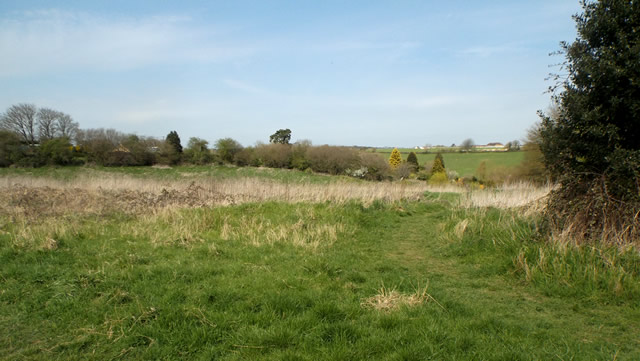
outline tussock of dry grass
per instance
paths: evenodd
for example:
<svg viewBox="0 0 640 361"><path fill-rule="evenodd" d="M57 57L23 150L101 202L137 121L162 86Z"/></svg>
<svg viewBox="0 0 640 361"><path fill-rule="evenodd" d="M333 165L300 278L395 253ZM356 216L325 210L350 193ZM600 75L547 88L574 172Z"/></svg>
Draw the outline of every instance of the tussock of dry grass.
<svg viewBox="0 0 640 361"><path fill-rule="evenodd" d="M274 225L268 220L247 217L243 217L241 221L241 225L233 226L226 222L224 224L221 231L221 238L225 240L244 240L253 246L270 245L277 243L290 243L296 246L315 249L321 246L329 246L335 242L339 236L347 231L347 227L343 224L339 223L327 224L328 223L320 224L308 223L301 220L295 223Z"/></svg>
<svg viewBox="0 0 640 361"><path fill-rule="evenodd" d="M505 184L494 189L488 189L477 191L470 191L460 198L460 207L465 208L486 208L491 207L503 209L510 209L521 208L525 209L525 213L537 213L543 210L546 198L549 193L554 187L550 185L538 186L528 183L516 183L512 184Z"/></svg>
<svg viewBox="0 0 640 361"><path fill-rule="evenodd" d="M361 307L373 309L378 311L389 312L399 309L401 307L414 307L426 303L430 300L432 300L437 303L433 297L427 293L427 287L421 288L410 294L404 294L399 292L393 288L387 288L383 285L374 296L364 299L361 303Z"/></svg>

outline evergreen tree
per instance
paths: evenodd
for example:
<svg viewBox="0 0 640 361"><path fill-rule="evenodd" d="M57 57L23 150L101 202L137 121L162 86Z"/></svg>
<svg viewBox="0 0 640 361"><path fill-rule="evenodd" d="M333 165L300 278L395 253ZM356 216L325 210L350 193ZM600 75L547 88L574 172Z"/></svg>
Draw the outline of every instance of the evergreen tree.
<svg viewBox="0 0 640 361"><path fill-rule="evenodd" d="M180 138L177 132L175 131L171 131L166 137L166 142L170 144L175 151L175 152L179 154L183 152L183 149L181 143Z"/></svg>
<svg viewBox="0 0 640 361"><path fill-rule="evenodd" d="M578 36L574 43L560 43L566 58L563 68L568 74L566 79L550 90L562 89L554 98L559 107L558 115L552 117L541 113L542 120L540 148L543 154L546 167L561 186L551 197L548 209L550 222L560 231L569 231L577 239L608 239L615 242L632 241L640 238L640 221L637 216L640 211L640 194L637 189L640 182L640 120L640 1L634 0L582 1L583 13L575 16Z"/></svg>
<svg viewBox="0 0 640 361"><path fill-rule="evenodd" d="M415 153L414 152L410 152L407 158L407 163L411 166L413 171L417 171L419 169L419 165L417 157Z"/></svg>
<svg viewBox="0 0 640 361"><path fill-rule="evenodd" d="M289 129L280 129L270 136L270 143L287 144L289 144L291 137L291 130Z"/></svg>
<svg viewBox="0 0 640 361"><path fill-rule="evenodd" d="M402 157L398 149L394 148L391 153L390 157L388 161L389 164L392 169L396 169L402 162Z"/></svg>
<svg viewBox="0 0 640 361"><path fill-rule="evenodd" d="M438 152L435 157L433 165L431 171L432 174L443 173L445 172L445 166L444 161L442 155Z"/></svg>

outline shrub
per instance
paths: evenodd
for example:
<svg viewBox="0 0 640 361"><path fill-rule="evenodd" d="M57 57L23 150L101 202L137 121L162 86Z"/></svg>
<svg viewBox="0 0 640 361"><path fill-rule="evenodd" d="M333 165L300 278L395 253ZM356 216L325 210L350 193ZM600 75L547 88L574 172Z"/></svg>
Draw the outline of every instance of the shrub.
<svg viewBox="0 0 640 361"><path fill-rule="evenodd" d="M242 149L242 150L235 154L234 159L234 163L239 166L252 166L257 167L262 165L259 158L256 154L255 148L251 147L247 147Z"/></svg>
<svg viewBox="0 0 640 361"><path fill-rule="evenodd" d="M411 171L414 172L418 171L419 169L419 165L417 157L415 153L416 152L410 152L407 158L407 162L411 167Z"/></svg>
<svg viewBox="0 0 640 361"><path fill-rule="evenodd" d="M215 147L217 151L219 157L221 161L228 163L232 163L236 154L242 150L242 145L235 140L231 138L222 138L217 141Z"/></svg>
<svg viewBox="0 0 640 361"><path fill-rule="evenodd" d="M435 157L431 170L431 174L444 173L445 173L445 168L444 161L442 155L438 152Z"/></svg>
<svg viewBox="0 0 640 361"><path fill-rule="evenodd" d="M390 179L392 174L391 169L388 163L379 154L364 152L360 153L360 160L359 162L360 166L366 168L367 172L364 177L365 179L378 181Z"/></svg>
<svg viewBox="0 0 640 361"><path fill-rule="evenodd" d="M311 146L311 142L307 140L303 140L295 143L292 149L291 160L291 167L300 170L305 170L309 168L311 164L307 156L307 151Z"/></svg>
<svg viewBox="0 0 640 361"><path fill-rule="evenodd" d="M193 164L207 164L212 162L213 156L211 152L208 148L208 141L195 137L189 138L188 147L184 150L184 154L183 158L184 160Z"/></svg>
<svg viewBox="0 0 640 361"><path fill-rule="evenodd" d="M68 165L73 163L73 155L72 146L68 138L53 138L42 143L39 148L39 152L42 157L44 162L51 165Z"/></svg>
<svg viewBox="0 0 640 361"><path fill-rule="evenodd" d="M275 143L270 144L260 144L255 147L255 153L260 162L264 166L274 168L290 168L292 152L292 148L289 144Z"/></svg>
<svg viewBox="0 0 640 361"><path fill-rule="evenodd" d="M307 154L310 164L310 166L314 171L332 174L343 174L348 169L352 169L358 166L360 158L358 153L353 148L322 145L324 146L311 147L307 150Z"/></svg>
<svg viewBox="0 0 640 361"><path fill-rule="evenodd" d="M445 184L448 183L448 178L445 172L436 172L438 173L433 173L430 177L428 181L430 184L439 185Z"/></svg>
<svg viewBox="0 0 640 361"><path fill-rule="evenodd" d="M0 167L7 167L17 163L26 156L27 146L22 144L19 136L13 132L4 130L0 130Z"/></svg>
<svg viewBox="0 0 640 361"><path fill-rule="evenodd" d="M391 168L395 170L402 162L402 157L400 153L396 147L392 151L388 162Z"/></svg>

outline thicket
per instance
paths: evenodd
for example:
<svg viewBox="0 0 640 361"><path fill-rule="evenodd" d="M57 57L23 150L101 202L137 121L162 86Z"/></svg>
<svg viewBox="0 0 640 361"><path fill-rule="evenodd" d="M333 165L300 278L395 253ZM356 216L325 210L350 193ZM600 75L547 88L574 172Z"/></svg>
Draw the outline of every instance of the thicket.
<svg viewBox="0 0 640 361"><path fill-rule="evenodd" d="M541 114L541 149L547 169L560 186L551 196L548 209L548 218L553 230L576 240L601 240L618 243L637 242L640 237L640 139L640 45L640 2L624 0L603 0L596 2L583 2L583 13L575 16L578 36L574 43L560 43L566 59L562 69L568 73L567 78L559 81L552 90L562 90L553 98L559 109L557 117Z"/></svg>

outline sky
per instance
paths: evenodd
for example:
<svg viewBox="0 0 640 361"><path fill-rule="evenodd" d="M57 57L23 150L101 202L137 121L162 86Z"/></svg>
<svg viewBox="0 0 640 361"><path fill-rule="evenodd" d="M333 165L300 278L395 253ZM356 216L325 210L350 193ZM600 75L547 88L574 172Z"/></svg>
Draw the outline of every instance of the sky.
<svg viewBox="0 0 640 361"><path fill-rule="evenodd" d="M337 1L327 0L257 1L69 0L62 1L2 0L0 4L0 113L13 104L28 103L56 109L71 115L81 128L112 128L129 133L162 138L175 129L185 145L190 137L200 137L213 144L217 139L230 137L247 146L266 141L277 129L290 128L293 141L307 139L316 144L407 147L457 143L471 137L476 144L522 139L538 118L536 111L548 108L550 100L548 76L564 58L548 54L558 50L560 41L575 41L576 33L572 16L581 10L578 0L565 0Z"/></svg>

